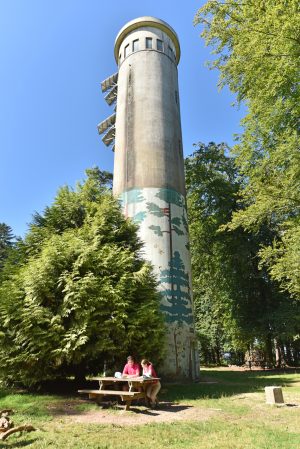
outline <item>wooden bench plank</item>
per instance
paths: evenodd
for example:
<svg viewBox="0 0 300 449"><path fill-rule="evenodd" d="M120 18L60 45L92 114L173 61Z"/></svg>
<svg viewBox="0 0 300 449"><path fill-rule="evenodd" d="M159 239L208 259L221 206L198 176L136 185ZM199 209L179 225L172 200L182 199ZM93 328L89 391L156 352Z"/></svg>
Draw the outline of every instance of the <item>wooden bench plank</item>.
<svg viewBox="0 0 300 449"><path fill-rule="evenodd" d="M100 395L115 395L124 396L135 397L139 396L140 397L144 397L144 393L138 392L121 391L113 390L78 390L78 393L82 393Z"/></svg>
<svg viewBox="0 0 300 449"><path fill-rule="evenodd" d="M128 391L106 390L78 390L78 393L82 393L87 394L89 395L89 399L95 399L100 402L101 402L103 396L120 396L122 401L126 403L125 406L125 410L130 410L130 406L133 399L145 398L145 393L143 392Z"/></svg>

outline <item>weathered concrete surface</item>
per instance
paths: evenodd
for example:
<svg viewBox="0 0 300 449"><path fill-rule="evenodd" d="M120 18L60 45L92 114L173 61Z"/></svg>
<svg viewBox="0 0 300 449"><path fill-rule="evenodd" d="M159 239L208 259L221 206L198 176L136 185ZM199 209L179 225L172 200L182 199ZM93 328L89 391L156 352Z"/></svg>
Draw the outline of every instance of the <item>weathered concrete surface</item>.
<svg viewBox="0 0 300 449"><path fill-rule="evenodd" d="M119 63L114 172L113 194L121 198L125 214L140 225L140 235L145 244L144 249L145 257L152 262L158 278L161 295L161 308L165 315L167 328L167 353L163 372L169 377L197 378L199 367L198 355L194 328L191 277L191 269L188 234L185 193L184 166L182 144L177 66L180 49L176 34L165 22L152 18L141 18L131 22L121 30L116 41L115 55ZM152 48L146 48L146 38L151 39ZM162 50L157 50L158 40L162 43Z"/></svg>
<svg viewBox="0 0 300 449"><path fill-rule="evenodd" d="M275 386L267 386L269 387L265 387L265 391L266 401L267 404L283 404L284 402L282 391L281 387Z"/></svg>
<svg viewBox="0 0 300 449"><path fill-rule="evenodd" d="M115 171L114 192L117 195L127 189L138 187L172 187L184 195L185 192L179 100L176 62L166 54L153 50L142 50L131 54L122 62L119 71L116 129ZM124 48L134 40L139 39L141 47L147 36L153 37L154 44L157 38L163 39L163 34L159 29L155 35L155 29L151 29L132 32L121 45L120 52L124 54ZM168 38L166 45L168 50L170 43Z"/></svg>

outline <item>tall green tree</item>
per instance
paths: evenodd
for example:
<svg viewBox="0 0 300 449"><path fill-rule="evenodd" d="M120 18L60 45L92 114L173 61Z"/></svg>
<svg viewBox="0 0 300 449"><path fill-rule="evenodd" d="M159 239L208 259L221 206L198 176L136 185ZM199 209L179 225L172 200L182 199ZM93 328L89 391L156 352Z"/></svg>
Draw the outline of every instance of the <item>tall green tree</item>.
<svg viewBox="0 0 300 449"><path fill-rule="evenodd" d="M300 329L299 304L288 295L282 293L263 267L259 269L258 249L274 239L275 231L271 228L264 227L257 233L249 233L240 228L228 232L225 227L233 212L239 209L240 205L237 200L237 194L244 181L239 175L233 158L229 156L229 148L224 144L217 145L213 143L206 145L199 143L194 153L186 159L186 171L187 193L190 227L194 294L197 328L204 362L221 362L221 353L230 350L237 352L244 352L255 344L260 346L265 354L266 361L271 365L275 362L274 358L275 354L274 341L278 342L285 347L296 339ZM286 348L282 348L283 355ZM294 349L298 347L295 342Z"/></svg>
<svg viewBox="0 0 300 449"><path fill-rule="evenodd" d="M259 253L262 261L268 268L271 276L293 295L299 299L300 285L300 257L299 253L300 241L300 176L299 127L300 97L299 69L300 59L300 7L298 0L271 0L251 1L227 0L221 1L209 1L196 13L195 24L202 24L202 35L207 44L211 46L216 57L210 67L220 70L220 86L226 85L236 94L238 102L244 102L249 110L242 122L244 131L234 149L240 173L249 181L240 188L241 201L244 207L234 212L230 229L242 226L247 230L256 231L265 225L277 228L276 236L273 241L263 247Z"/></svg>
<svg viewBox="0 0 300 449"><path fill-rule="evenodd" d="M8 255L14 244L15 238L11 227L4 223L0 223L0 271L3 266L5 260L7 259Z"/></svg>
<svg viewBox="0 0 300 449"><path fill-rule="evenodd" d="M16 271L3 282L0 288L0 373L3 378L19 380L26 384L33 384L42 380L70 375L81 376L101 371L104 361L112 365L122 363L126 354L133 353L159 361L164 344L164 325L159 309L159 299L156 289L156 281L151 268L141 257L140 252L142 245L137 236L137 227L123 216L118 203L103 184L95 170L88 172L88 179L74 190L64 187L60 189L52 205L46 208L44 214L35 216L28 233L20 250L26 257Z"/></svg>

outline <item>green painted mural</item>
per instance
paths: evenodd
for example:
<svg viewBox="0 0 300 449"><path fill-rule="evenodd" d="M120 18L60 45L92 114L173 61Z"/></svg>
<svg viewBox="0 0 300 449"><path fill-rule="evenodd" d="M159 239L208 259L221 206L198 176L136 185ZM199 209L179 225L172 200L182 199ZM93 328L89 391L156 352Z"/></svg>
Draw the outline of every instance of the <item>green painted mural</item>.
<svg viewBox="0 0 300 449"><path fill-rule="evenodd" d="M164 188L137 188L128 190L121 195L120 200L126 216L130 217L139 227L139 232L141 239L145 244L142 250L144 256L153 264L155 273L157 274L158 288L161 297L160 308L164 315L167 326L167 339L168 357L165 362L165 372L175 372L177 377L185 372L187 376L191 358L197 359L196 351L193 315L190 270L190 259L186 202L184 196L172 189Z"/></svg>
<svg viewBox="0 0 300 449"><path fill-rule="evenodd" d="M173 189L161 188L155 196L160 199L166 202L167 203L173 204L178 206L181 207L185 205L185 201L183 196Z"/></svg>
<svg viewBox="0 0 300 449"><path fill-rule="evenodd" d="M145 199L143 196L142 189L130 189L122 194L121 196L120 194L120 201L123 208L125 204L140 203L144 201Z"/></svg>
<svg viewBox="0 0 300 449"><path fill-rule="evenodd" d="M185 267L178 251L174 251L174 255L169 263L169 269L161 270L160 277L160 284L166 283L172 286L171 288L160 290L164 300L161 309L166 315L166 321L170 323L176 322L180 323L193 324L193 315L191 305L191 299L189 289L189 276L187 272L185 272ZM165 302L170 303L165 306ZM187 291L183 290L184 287Z"/></svg>
<svg viewBox="0 0 300 449"><path fill-rule="evenodd" d="M132 217L132 220L137 224L139 224L143 222L146 217L147 213L145 211L141 211L137 213Z"/></svg>

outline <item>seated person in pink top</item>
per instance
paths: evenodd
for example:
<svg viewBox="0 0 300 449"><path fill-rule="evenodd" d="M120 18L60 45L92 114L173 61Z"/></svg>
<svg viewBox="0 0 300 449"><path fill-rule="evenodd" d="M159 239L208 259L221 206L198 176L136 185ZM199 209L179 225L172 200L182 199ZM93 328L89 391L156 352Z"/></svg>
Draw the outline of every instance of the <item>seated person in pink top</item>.
<svg viewBox="0 0 300 449"><path fill-rule="evenodd" d="M155 408L156 404L158 403L157 396L157 395L161 388L161 384L159 380L154 378L153 382L148 385L147 384L146 392L147 398L150 402L150 404L151 408ZM143 375L146 376L157 378L157 375L152 364L149 360L145 359L144 358L141 362L141 363L143 370Z"/></svg>
<svg viewBox="0 0 300 449"><path fill-rule="evenodd" d="M139 377L140 375L140 367L138 363L137 364L133 356L128 356L127 359L127 363L124 368L122 373L122 377Z"/></svg>

